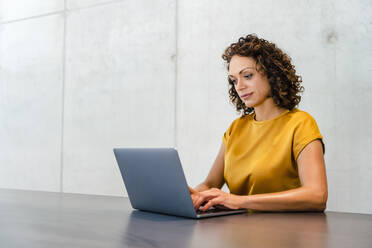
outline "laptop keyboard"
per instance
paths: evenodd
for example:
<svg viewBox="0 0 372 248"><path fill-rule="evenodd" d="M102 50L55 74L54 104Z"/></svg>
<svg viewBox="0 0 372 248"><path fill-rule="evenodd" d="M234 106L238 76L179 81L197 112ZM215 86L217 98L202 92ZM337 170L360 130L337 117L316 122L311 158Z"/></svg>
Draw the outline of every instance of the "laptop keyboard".
<svg viewBox="0 0 372 248"><path fill-rule="evenodd" d="M202 208L201 206L197 212L197 214L205 214L214 213L223 212L230 211L233 209L223 208L218 208L212 207L205 211L201 211L201 207Z"/></svg>

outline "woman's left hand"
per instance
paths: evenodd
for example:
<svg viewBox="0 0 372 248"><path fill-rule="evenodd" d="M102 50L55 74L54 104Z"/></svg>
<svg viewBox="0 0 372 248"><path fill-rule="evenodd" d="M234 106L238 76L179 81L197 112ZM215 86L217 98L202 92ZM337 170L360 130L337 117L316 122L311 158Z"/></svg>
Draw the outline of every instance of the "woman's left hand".
<svg viewBox="0 0 372 248"><path fill-rule="evenodd" d="M221 205L231 209L237 209L241 208L241 196L236 195L228 193L216 188L215 188L210 189L205 191L199 192L199 197L195 203L194 202L195 209L199 209L199 207L203 202L207 202L206 203L201 210L204 211L208 210L211 207L217 205Z"/></svg>

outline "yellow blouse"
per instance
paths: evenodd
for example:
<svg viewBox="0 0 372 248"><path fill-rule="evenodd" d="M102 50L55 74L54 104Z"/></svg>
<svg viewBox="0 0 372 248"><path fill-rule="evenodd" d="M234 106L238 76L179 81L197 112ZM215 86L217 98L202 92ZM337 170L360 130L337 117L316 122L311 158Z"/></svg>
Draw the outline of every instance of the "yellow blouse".
<svg viewBox="0 0 372 248"><path fill-rule="evenodd" d="M301 185L296 161L300 153L307 144L316 139L320 139L322 143L324 153L324 146L323 139L316 122L312 116L306 112L295 108L292 110L287 110L276 117L272 119L264 121L256 121L253 114L240 117L234 120L223 136L223 142L225 146L224 177L226 183L231 193L239 195L248 195L264 193L278 192L300 187Z"/></svg>

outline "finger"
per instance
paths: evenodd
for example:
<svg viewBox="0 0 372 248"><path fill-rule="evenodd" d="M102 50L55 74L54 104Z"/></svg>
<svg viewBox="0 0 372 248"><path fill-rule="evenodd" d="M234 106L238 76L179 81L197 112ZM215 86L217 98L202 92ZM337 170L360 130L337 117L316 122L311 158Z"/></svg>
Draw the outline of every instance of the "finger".
<svg viewBox="0 0 372 248"><path fill-rule="evenodd" d="M210 196L202 194L199 193L194 205L196 211L200 209L198 208L203 204L207 202L209 200L213 198L214 198L214 196Z"/></svg>
<svg viewBox="0 0 372 248"><path fill-rule="evenodd" d="M207 204L202 208L202 211L206 211L207 210L213 206L220 203L221 199L219 198L214 198L210 200L209 200Z"/></svg>
<svg viewBox="0 0 372 248"><path fill-rule="evenodd" d="M199 198L199 196L194 196L193 198L192 196L192 201L195 208L195 204L196 205Z"/></svg>
<svg viewBox="0 0 372 248"><path fill-rule="evenodd" d="M199 208L203 203L207 203L210 200L217 197L221 196L222 192L219 190L215 188L212 188L212 189L200 192L197 194L199 198L196 200L194 206L196 211L200 209Z"/></svg>
<svg viewBox="0 0 372 248"><path fill-rule="evenodd" d="M194 203L195 199L197 199L198 197L198 195L197 194L190 194L191 198L193 201Z"/></svg>
<svg viewBox="0 0 372 248"><path fill-rule="evenodd" d="M194 205L196 212L198 210L201 204L205 201L203 197L198 197L198 200L197 198Z"/></svg>
<svg viewBox="0 0 372 248"><path fill-rule="evenodd" d="M208 203L204 205L201 210L204 211L205 211L212 207L213 205L213 200L211 200L207 202Z"/></svg>
<svg viewBox="0 0 372 248"><path fill-rule="evenodd" d="M205 199L204 202L205 203L202 207L201 210L203 211L207 210L215 204L214 202L216 198L217 199L219 198L217 197L212 197L214 198Z"/></svg>

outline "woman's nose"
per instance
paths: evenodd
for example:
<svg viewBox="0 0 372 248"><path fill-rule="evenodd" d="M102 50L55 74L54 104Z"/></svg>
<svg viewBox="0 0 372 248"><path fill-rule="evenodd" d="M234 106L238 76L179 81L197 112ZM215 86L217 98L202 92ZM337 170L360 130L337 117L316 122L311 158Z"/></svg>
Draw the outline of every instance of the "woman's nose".
<svg viewBox="0 0 372 248"><path fill-rule="evenodd" d="M243 84L242 80L237 80L236 86L236 90L244 89L245 87L244 82Z"/></svg>

